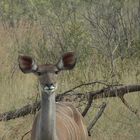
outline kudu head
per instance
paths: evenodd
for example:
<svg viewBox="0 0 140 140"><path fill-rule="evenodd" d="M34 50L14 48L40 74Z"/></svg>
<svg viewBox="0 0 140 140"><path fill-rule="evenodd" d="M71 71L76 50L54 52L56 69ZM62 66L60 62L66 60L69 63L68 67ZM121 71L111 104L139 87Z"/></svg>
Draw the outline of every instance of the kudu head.
<svg viewBox="0 0 140 140"><path fill-rule="evenodd" d="M56 64L48 64L38 65L32 57L23 55L19 55L18 59L19 65L20 68L23 73L33 73L38 77L43 93L51 94L57 88L56 79L58 73L62 70L69 70L73 69L76 63L76 57L74 53L72 52L68 52L64 54L63 54L59 60Z"/></svg>

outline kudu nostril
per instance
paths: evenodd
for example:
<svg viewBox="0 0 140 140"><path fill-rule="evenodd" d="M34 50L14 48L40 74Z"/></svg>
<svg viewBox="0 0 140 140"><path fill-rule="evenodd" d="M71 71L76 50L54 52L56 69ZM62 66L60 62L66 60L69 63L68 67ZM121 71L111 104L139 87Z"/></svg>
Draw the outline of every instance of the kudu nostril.
<svg viewBox="0 0 140 140"><path fill-rule="evenodd" d="M54 84L52 83L48 84L46 84L44 88L46 90L54 90L55 88Z"/></svg>
<svg viewBox="0 0 140 140"><path fill-rule="evenodd" d="M54 88L54 84L52 83L48 84L45 85L48 87L48 88L53 86Z"/></svg>

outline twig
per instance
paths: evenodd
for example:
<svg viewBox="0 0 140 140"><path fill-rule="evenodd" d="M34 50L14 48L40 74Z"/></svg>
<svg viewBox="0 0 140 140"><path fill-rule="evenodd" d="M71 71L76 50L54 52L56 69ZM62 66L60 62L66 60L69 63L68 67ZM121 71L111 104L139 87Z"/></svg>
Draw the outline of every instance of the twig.
<svg viewBox="0 0 140 140"><path fill-rule="evenodd" d="M113 85L111 84L101 80L97 81L95 81L81 84L72 88L72 89L66 91L62 93L61 92L61 96L59 96L59 98L64 96L62 95L68 94L66 93L73 92L75 90L84 86L95 85L96 84L100 84L104 85L108 87L117 86L122 86L122 84L115 85L117 84ZM57 96L56 99L57 101L58 99L58 98ZM60 100L62 99L59 99L59 101Z"/></svg>
<svg viewBox="0 0 140 140"><path fill-rule="evenodd" d="M21 139L22 140L23 140L26 135L32 131L30 130L24 134Z"/></svg>
<svg viewBox="0 0 140 140"><path fill-rule="evenodd" d="M119 97L125 106L133 113L139 118L138 111L137 109L132 108L132 106L130 106L128 102L125 100L124 96L121 96Z"/></svg>
<svg viewBox="0 0 140 140"><path fill-rule="evenodd" d="M106 103L104 101L100 107L100 110L99 111L93 119L94 120L91 120L88 127L87 128L89 136L91 136L91 132L90 132L93 127L96 123L103 113L106 107Z"/></svg>
<svg viewBox="0 0 140 140"><path fill-rule="evenodd" d="M88 102L83 112L82 113L83 118L87 113L93 102L93 97L89 94Z"/></svg>

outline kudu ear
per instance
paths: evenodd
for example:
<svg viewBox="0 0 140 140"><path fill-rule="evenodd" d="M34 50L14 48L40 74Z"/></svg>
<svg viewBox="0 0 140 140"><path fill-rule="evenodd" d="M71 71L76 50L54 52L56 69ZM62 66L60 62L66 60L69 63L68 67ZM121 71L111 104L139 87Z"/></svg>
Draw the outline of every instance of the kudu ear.
<svg viewBox="0 0 140 140"><path fill-rule="evenodd" d="M23 73L28 73L35 72L37 69L37 65L33 59L29 56L21 55L19 55L18 59L19 67Z"/></svg>
<svg viewBox="0 0 140 140"><path fill-rule="evenodd" d="M69 70L73 69L76 63L76 56L74 52L68 52L64 54L63 54L61 58L56 65L59 70Z"/></svg>

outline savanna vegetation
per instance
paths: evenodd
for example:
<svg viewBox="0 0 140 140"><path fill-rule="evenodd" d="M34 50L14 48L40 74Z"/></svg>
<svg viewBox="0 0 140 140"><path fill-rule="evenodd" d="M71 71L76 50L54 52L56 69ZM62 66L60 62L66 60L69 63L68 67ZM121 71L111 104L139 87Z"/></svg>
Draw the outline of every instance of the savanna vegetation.
<svg viewBox="0 0 140 140"><path fill-rule="evenodd" d="M61 73L58 80L58 88L57 93L61 93L76 86L77 85L88 82L99 81L95 85L79 88L74 92L80 92L85 93L89 91L95 91L104 87L107 85L132 84L140 84L140 10L140 0L58 0L1 0L0 3L0 81L0 113L19 108L27 104L31 104L40 99L38 83L34 75L25 75L19 70L17 60L19 54L24 54L33 56L38 63L44 63L48 62L52 63L56 63L62 53L69 51L75 51L77 55L77 64L73 71ZM90 119L96 114L102 102L106 102L107 106L104 112L92 130L92 140L140 140L140 97L139 92L133 94L127 94L125 98L133 108L138 110L137 116L132 112L123 104L119 98L104 98L94 101L90 110L86 116L87 123L88 125ZM0 140L20 140L24 134L30 130L34 117L33 113L28 115L14 120L4 121L0 121ZM30 138L30 133L23 138L29 140ZM83 104L80 109L82 110Z"/></svg>

